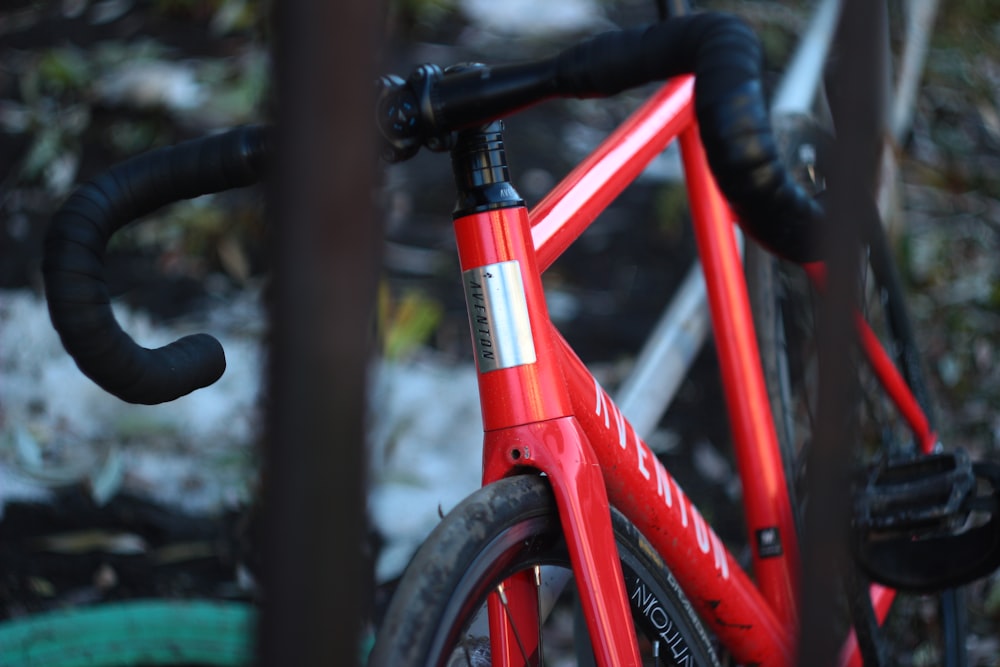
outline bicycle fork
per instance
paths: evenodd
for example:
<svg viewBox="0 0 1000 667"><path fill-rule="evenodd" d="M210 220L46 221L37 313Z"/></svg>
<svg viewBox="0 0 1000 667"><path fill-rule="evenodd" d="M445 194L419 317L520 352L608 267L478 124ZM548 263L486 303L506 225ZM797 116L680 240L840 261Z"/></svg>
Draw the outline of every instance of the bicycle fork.
<svg viewBox="0 0 1000 667"><path fill-rule="evenodd" d="M551 333L526 207L509 180L500 122L459 134L451 156L459 193L454 218L482 402L484 430L484 485L530 468L546 474L553 489L597 662L604 666L641 664L610 518L610 506L598 462L573 414L568 390L559 365L557 345ZM539 571L505 580L488 599L493 664L509 665L540 664Z"/></svg>

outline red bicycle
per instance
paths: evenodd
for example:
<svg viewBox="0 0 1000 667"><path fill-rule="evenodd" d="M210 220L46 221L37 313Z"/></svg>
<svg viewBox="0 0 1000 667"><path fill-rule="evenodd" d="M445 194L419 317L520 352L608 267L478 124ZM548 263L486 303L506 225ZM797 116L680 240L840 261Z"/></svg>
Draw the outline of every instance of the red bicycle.
<svg viewBox="0 0 1000 667"><path fill-rule="evenodd" d="M574 657L595 655L596 664L716 664L716 648L701 623L738 664L783 665L793 661L797 628L798 530L786 474L794 473L803 435L777 436L770 398L784 412L793 383L801 383L809 368L788 369L788 357L801 351L785 340L802 313L783 312L784 289L756 249L748 261L768 352L764 357L777 388L766 383L733 220L755 240L780 256L801 263L816 284L824 282L814 235L824 215L813 199L791 181L778 159L760 89L756 40L743 24L717 15L698 15L640 30L605 34L544 61L496 67L420 68L407 80L386 77L379 112L393 159L407 158L422 145L450 150L459 194L454 223L479 377L485 435L483 488L449 513L415 556L394 597L372 657L372 664L544 664L559 631L543 628L569 575L553 575L552 567L573 573L576 603L589 633ZM547 318L540 275L632 180L673 140L678 139L741 479L755 583ZM930 589L971 576L973 568L946 566L949 577L931 577L929 552L949 549L939 532L956 508L920 496L962 486L969 464L958 454L913 458L915 453L876 474L859 501L866 535L861 557L871 575L911 589ZM500 124L487 122L547 97L609 95L629 87L675 76L529 212L510 181ZM920 400L923 394L890 257L874 207L864 231L873 290L889 299L885 320L902 372L863 316L858 317L859 337L878 405L867 426L879 425L879 447L895 456L905 448L883 423L890 402L910 432L904 441L926 455L940 447ZM873 618L883 621L895 591L876 585L872 591ZM853 635L842 651L845 664L860 664L861 652ZM790 410L778 417L784 426L798 417ZM862 643L877 642L866 627Z"/></svg>
<svg viewBox="0 0 1000 667"><path fill-rule="evenodd" d="M748 243L749 294L734 220L757 242L823 282L817 233L825 212L781 164L763 99L758 40L744 23L727 15L699 14L594 38L548 59L505 66L419 67L409 78L383 77L377 111L387 158L406 159L423 147L450 151L459 196L454 222L481 394L485 432L483 487L450 512L419 550L395 594L370 660L372 665L543 664L561 652L602 665L716 665L723 650L738 664L789 665L795 657L798 622L798 471L811 405L791 405L813 380L804 333L809 313L793 300L800 288L757 247ZM674 139L679 141L743 492L751 556L747 564L730 551L548 319L540 275L650 162ZM882 461L857 495L855 517L858 559L870 577L908 589L933 590L991 572L999 560L995 468L937 451L938 442L922 403L924 395L888 250L874 206L864 228L873 308L857 315L870 397L863 402ZM267 143L260 129L245 128L128 163L69 201L49 236L45 275L53 321L83 370L110 391L132 402L166 401L217 379L223 368L217 344L206 338L185 339L164 350L139 349L113 321L100 280L101 254L110 234L140 213L177 199L254 181ZM501 117L553 96L604 96L659 79L668 81L529 213L512 182L506 160ZM877 629L856 621L863 631L844 645L843 662L854 665L871 654ZM882 620L895 592L877 585L866 611ZM885 347L868 322L886 330L892 341ZM969 528L964 519L976 513L985 518Z"/></svg>

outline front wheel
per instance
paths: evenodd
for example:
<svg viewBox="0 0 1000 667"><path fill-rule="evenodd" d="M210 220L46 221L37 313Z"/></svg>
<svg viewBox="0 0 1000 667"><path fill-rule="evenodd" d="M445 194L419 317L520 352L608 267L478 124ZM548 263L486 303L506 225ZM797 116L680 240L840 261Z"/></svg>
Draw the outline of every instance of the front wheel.
<svg viewBox="0 0 1000 667"><path fill-rule="evenodd" d="M515 637L538 635L538 649L523 648L523 664L593 664L593 656L573 590L568 554L551 491L543 476L521 475L484 487L461 503L439 525L416 554L396 592L378 636L369 664L373 667L396 666L476 667L492 664L486 608L487 596L500 593L513 576L523 572L537 586L540 629L512 629ZM613 528L645 665L718 665L707 635L668 569L633 525L612 508Z"/></svg>

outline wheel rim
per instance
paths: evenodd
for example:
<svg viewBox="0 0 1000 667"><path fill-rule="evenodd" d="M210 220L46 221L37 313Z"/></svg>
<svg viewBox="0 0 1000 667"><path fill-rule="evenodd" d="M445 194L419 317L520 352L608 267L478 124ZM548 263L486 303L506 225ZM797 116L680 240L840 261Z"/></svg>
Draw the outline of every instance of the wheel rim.
<svg viewBox="0 0 1000 667"><path fill-rule="evenodd" d="M446 667L478 667L491 664L485 602L512 574L528 571L543 589L547 586L558 588L561 583L551 584L554 577L571 581L568 553L555 516L541 515L519 522L500 533L478 554L464 574L456 590L468 590L468 594L450 602L445 609L439 631L432 641L431 657L438 657L433 664ZM540 616L545 623L541 628L514 629L515 637L539 631L541 649L537 654L524 649L522 657L526 664L564 664L595 665L574 588L571 583L554 600L549 598L552 591L543 590L539 595ZM654 626L656 614L637 614L633 605L633 616L639 636L639 643L644 665L689 664L670 659L671 652L681 657L692 654L690 628L678 633L680 626L671 621L674 640L671 646L663 637L663 630ZM653 597L662 600L666 596L652 578L646 567L620 546L623 570L628 584L631 578L633 589L649 586Z"/></svg>

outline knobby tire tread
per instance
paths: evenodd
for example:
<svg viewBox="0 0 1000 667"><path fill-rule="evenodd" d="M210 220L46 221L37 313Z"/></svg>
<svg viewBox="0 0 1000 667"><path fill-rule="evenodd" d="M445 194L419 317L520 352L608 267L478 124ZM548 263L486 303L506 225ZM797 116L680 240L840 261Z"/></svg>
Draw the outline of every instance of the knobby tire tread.
<svg viewBox="0 0 1000 667"><path fill-rule="evenodd" d="M459 631L471 609L480 607L487 592L514 571L529 567L531 562L568 565L568 557L559 524L555 502L546 479L535 475L519 475L484 487L466 499L444 518L414 556L397 590L378 634L369 667L444 665L457 638L451 631ZM618 512L611 510L615 534L628 583L630 573L640 579L645 590L655 591L656 599L688 643L692 665L718 665L708 636L668 569L639 531ZM639 619L636 627L651 628ZM502 559L507 565L496 565Z"/></svg>

